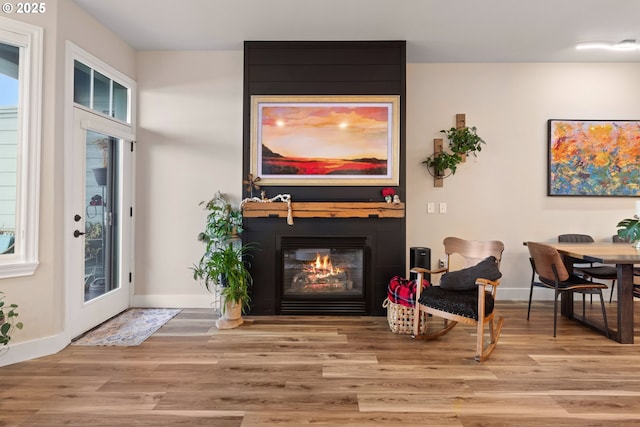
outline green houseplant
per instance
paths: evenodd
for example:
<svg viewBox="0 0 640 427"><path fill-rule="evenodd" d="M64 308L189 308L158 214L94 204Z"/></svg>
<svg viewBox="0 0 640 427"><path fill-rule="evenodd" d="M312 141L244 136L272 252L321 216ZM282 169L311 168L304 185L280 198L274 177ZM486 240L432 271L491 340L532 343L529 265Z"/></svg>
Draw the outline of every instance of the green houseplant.
<svg viewBox="0 0 640 427"><path fill-rule="evenodd" d="M210 272L218 277L220 281L220 295L224 300L232 303L241 305L243 311L249 307L250 300L249 289L252 284L252 279L245 259L250 246L234 242L230 242L212 253L207 266ZM223 310L225 309L225 305L223 305Z"/></svg>
<svg viewBox="0 0 640 427"><path fill-rule="evenodd" d="M485 143L483 139L478 135L476 127L469 127L466 126L458 128L453 127L448 130L441 130L441 133L444 133L449 141L449 148L452 153L457 153L459 156L473 154L475 157L481 150L481 145Z"/></svg>
<svg viewBox="0 0 640 427"><path fill-rule="evenodd" d="M242 213L240 209L233 208L227 196L218 191L210 201L200 203L208 212L204 231L198 234L198 240L205 244L205 250L198 263L192 267L194 280L200 280L208 291L219 294L222 299L221 310L223 316L227 321L239 310L238 319L249 306L250 302L249 288L252 284L252 280L247 259L254 245L250 243L243 243L239 236L242 231ZM241 319L231 322L223 322L218 326L234 327L242 323ZM231 309L234 313L228 313Z"/></svg>
<svg viewBox="0 0 640 427"><path fill-rule="evenodd" d="M453 175L456 171L459 164L464 161L465 156L472 154L475 156L481 151L482 145L486 143L477 133L476 127L469 127L466 126L458 128L453 127L447 130L442 130L439 132L444 133L449 142L448 145L448 151L443 151L435 153L422 162L437 177L445 177L447 169Z"/></svg>
<svg viewBox="0 0 640 427"><path fill-rule="evenodd" d="M5 297L4 293L0 290L0 345L7 346L12 338L12 335L15 329L23 329L23 323L17 320L18 314L17 310L18 306L17 304L8 304L4 302ZM0 348L0 354L4 353L3 348L6 352L6 347Z"/></svg>
<svg viewBox="0 0 640 427"><path fill-rule="evenodd" d="M618 228L617 233L620 238L624 240L632 243L634 247L640 249L640 219L638 216L634 216L634 218L629 218L621 220L617 225Z"/></svg>
<svg viewBox="0 0 640 427"><path fill-rule="evenodd" d="M450 153L443 151L438 153L435 153L421 163L425 164L428 167L430 171L433 170L433 175L441 178L446 176L446 171L449 170L451 174L455 174L458 164L462 161L462 157L456 153Z"/></svg>

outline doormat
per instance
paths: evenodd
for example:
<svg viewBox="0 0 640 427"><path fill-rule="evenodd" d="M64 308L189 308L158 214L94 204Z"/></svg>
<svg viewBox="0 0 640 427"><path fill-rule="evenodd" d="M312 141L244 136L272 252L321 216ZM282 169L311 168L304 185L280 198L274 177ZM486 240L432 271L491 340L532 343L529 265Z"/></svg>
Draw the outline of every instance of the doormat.
<svg viewBox="0 0 640 427"><path fill-rule="evenodd" d="M71 343L71 345L84 346L136 346L142 343L156 331L181 311L180 309L151 309L133 308L127 310L90 331Z"/></svg>

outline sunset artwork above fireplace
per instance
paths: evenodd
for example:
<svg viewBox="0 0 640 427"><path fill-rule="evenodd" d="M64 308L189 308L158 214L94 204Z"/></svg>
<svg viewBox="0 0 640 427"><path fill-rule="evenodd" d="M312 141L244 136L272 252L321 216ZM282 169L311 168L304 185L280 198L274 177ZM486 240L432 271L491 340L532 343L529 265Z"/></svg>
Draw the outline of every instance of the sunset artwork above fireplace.
<svg viewBox="0 0 640 427"><path fill-rule="evenodd" d="M261 185L397 185L399 177L399 113L399 96L253 96L251 112L251 173L261 179Z"/></svg>

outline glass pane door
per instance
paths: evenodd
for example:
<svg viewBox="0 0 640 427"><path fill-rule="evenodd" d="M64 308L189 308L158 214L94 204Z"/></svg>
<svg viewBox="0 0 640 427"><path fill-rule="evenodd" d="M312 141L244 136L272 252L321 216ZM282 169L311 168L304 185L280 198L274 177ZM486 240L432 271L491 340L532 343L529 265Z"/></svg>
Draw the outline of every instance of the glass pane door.
<svg viewBox="0 0 640 427"><path fill-rule="evenodd" d="M120 287L117 273L118 247L118 225L117 221L120 216L117 207L118 194L117 194L119 174L114 166L118 164L118 149L121 145L118 139L89 129L86 133L85 162L86 166L84 195L85 203L84 280L84 302L89 301Z"/></svg>
<svg viewBox="0 0 640 427"><path fill-rule="evenodd" d="M66 185L69 190L68 221L66 264L68 290L67 295L66 323L70 338L76 337L129 307L132 274L133 222L132 212L133 194L133 164L132 137L127 127L110 119L79 108L74 108L74 134L69 166L66 170Z"/></svg>

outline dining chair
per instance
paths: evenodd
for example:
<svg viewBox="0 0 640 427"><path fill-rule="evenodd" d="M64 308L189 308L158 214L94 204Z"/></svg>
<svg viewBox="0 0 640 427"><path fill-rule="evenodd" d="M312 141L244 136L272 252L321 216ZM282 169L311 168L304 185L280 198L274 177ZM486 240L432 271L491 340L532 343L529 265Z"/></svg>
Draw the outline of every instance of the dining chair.
<svg viewBox="0 0 640 427"><path fill-rule="evenodd" d="M531 308L533 289L535 287L545 288L554 290L554 329L553 336L556 337L557 328L558 298L562 292L566 292L579 293L583 295L583 322L586 318L586 314L584 300L584 295L599 295L604 324L607 337L609 337L609 331L602 290L608 288L605 284L594 282L567 271L566 267L560 254L554 247L544 244L532 242L527 242L526 244L530 254L530 260L532 268L532 274L528 307L527 320L529 320ZM539 281L534 280L537 274Z"/></svg>
<svg viewBox="0 0 640 427"><path fill-rule="evenodd" d="M574 263L573 268L575 273L589 279L606 280L611 280L611 289L609 301L611 303L617 277L617 271L615 266L607 265L596 265L593 263ZM558 242L581 243L590 243L594 242L592 236L584 234L562 234L558 236Z"/></svg>
<svg viewBox="0 0 640 427"><path fill-rule="evenodd" d="M410 272L417 273L416 302L414 310L414 322L413 339L434 339L447 333L459 323L476 326L476 361L485 361L495 349L503 323L503 317L495 318L494 308L497 289L501 275L499 265L504 249L503 243L498 241L482 241L466 240L455 237L446 237L443 242L447 261L446 268L431 270L424 268L412 268ZM442 318L442 327L429 328L431 321L427 325L428 331L420 332L420 313L424 313ZM439 286L422 287L423 275L445 273L441 276ZM454 257L461 260L464 268L449 271ZM485 346L485 325L489 328L489 342Z"/></svg>

